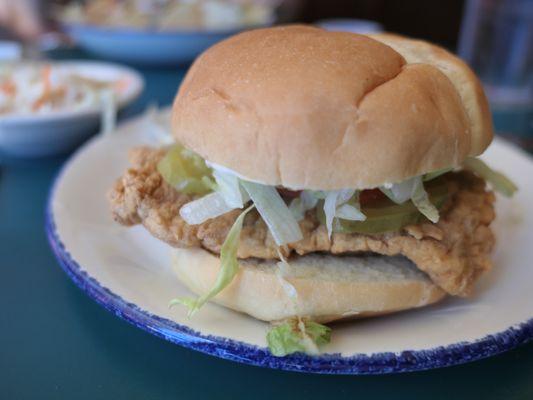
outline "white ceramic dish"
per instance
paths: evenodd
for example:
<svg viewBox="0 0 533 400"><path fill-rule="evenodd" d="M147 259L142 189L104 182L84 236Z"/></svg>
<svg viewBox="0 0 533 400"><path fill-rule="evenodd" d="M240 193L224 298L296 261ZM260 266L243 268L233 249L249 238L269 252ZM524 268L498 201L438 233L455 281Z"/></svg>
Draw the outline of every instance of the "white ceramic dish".
<svg viewBox="0 0 533 400"><path fill-rule="evenodd" d="M178 307L169 310L168 303L172 298L189 294L171 272L168 246L154 238L141 227L123 228L112 221L104 194L127 166L127 149L138 144L151 142L143 125L137 120L122 126L114 135L94 138L75 154L60 173L51 193L47 215L47 231L52 247L64 269L79 286L104 307L139 327L173 342L217 356L250 364L289 370L324 373L369 374L418 370L457 364L482 358L507 350L531 339L533 332L533 270L530 265L533 258L533 213L529 212L529 205L533 203L533 189L530 178L533 174L533 160L506 142L496 140L483 158L513 178L521 189L512 200L498 198L495 228L499 241L494 257L495 269L479 282L475 297L468 299L452 298L436 306L386 317L333 325L332 341L320 356L298 354L281 358L272 357L266 348L265 334L269 325L210 303L191 319L187 318L185 309Z"/></svg>
<svg viewBox="0 0 533 400"><path fill-rule="evenodd" d="M72 149L78 144L96 131L101 118L101 107L96 106L91 108L69 111L52 112L47 114L17 115L6 115L0 116L0 148L3 152L20 157L37 157L63 153ZM140 74L130 68L114 64L88 61L66 61L59 64L70 67L81 75L102 80L124 79L125 85L117 92L118 98L118 109L124 108L138 98L144 88L144 81Z"/></svg>

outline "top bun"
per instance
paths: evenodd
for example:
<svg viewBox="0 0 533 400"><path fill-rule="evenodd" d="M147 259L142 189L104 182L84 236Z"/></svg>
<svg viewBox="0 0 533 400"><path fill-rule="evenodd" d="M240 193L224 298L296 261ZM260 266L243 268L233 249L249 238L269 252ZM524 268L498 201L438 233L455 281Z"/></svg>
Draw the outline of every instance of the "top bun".
<svg viewBox="0 0 533 400"><path fill-rule="evenodd" d="M482 153L492 139L492 128L488 105L479 81L474 74L461 60L444 50L428 43L387 34L367 36L341 32L332 32L309 26L285 26L245 32L218 43L202 54L191 67L180 88L173 106L173 131L176 139L211 162L229 168L245 179L295 189L315 189L332 190L344 188L363 189L396 182L434 170L460 165L465 158Z"/></svg>

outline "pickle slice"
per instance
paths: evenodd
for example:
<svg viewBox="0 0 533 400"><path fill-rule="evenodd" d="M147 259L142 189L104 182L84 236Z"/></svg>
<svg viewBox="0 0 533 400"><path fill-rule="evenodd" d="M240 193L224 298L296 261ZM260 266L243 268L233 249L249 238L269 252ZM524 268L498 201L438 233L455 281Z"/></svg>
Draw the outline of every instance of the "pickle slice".
<svg viewBox="0 0 533 400"><path fill-rule="evenodd" d="M157 167L159 172L165 181L183 193L188 194L197 194L201 195L206 194L212 191L215 185L211 175L211 170L200 156L184 148L183 146L176 144L168 150L167 154L160 160Z"/></svg>
<svg viewBox="0 0 533 400"><path fill-rule="evenodd" d="M427 219L418 210L410 200L402 204L397 204L386 198L360 208L367 218L365 221L355 221L335 219L333 226L333 231L340 233L351 233L376 234L393 231L397 231L406 225L419 223ZM442 208L448 197L448 188L445 180L439 177L425 184L425 188L429 195L431 201L438 209ZM323 207L319 204L317 208L317 217L321 223L325 224L325 216L323 211Z"/></svg>

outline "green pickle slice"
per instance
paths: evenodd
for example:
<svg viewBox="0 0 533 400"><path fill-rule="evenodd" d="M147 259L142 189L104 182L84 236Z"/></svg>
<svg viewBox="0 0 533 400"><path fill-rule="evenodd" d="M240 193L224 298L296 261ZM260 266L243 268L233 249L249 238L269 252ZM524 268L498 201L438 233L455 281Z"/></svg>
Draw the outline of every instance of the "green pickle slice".
<svg viewBox="0 0 533 400"><path fill-rule="evenodd" d="M178 144L174 144L160 161L157 167L159 172L165 181L183 193L204 195L214 190L215 184L211 176L211 170L200 156Z"/></svg>
<svg viewBox="0 0 533 400"><path fill-rule="evenodd" d="M365 221L355 221L335 219L333 226L333 231L340 233L349 233L376 234L393 231L397 231L407 225L419 223L427 219L418 210L410 200L402 204L396 204L387 198L385 198L361 207L361 210L367 217ZM442 208L448 197L448 188L446 183L446 179L440 177L424 184L431 201L438 209ZM319 204L317 208L317 217L322 224L325 224L325 215L323 211L323 204Z"/></svg>

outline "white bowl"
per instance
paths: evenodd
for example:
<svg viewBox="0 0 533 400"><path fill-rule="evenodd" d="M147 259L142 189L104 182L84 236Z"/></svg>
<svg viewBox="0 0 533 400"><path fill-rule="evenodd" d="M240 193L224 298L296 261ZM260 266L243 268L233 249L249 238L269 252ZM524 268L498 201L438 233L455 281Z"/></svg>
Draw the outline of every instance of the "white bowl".
<svg viewBox="0 0 533 400"><path fill-rule="evenodd" d="M46 114L30 114L21 115L13 114L0 116L0 150L7 154L20 157L38 157L64 153L74 148L84 140L97 131L101 118L101 107L96 106L91 108L69 111L59 111ZM95 79L110 80L116 77L124 78L127 83L118 93L117 111L128 105L138 98L144 88L144 81L140 74L130 68L109 63L86 61L67 61L54 63L70 67L78 73Z"/></svg>

